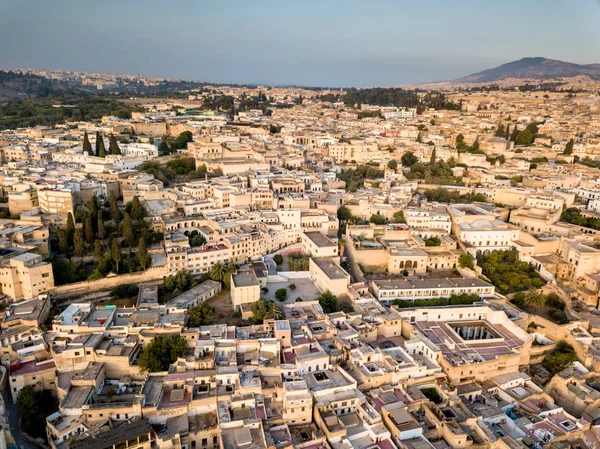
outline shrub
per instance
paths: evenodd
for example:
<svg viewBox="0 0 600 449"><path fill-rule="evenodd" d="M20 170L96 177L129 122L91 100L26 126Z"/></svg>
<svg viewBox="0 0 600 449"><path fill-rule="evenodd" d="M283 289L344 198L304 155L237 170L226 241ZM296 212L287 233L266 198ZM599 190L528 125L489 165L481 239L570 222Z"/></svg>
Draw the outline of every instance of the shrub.
<svg viewBox="0 0 600 449"><path fill-rule="evenodd" d="M291 285L290 283L289 289L293 291L296 289L296 286L293 282Z"/></svg>
<svg viewBox="0 0 600 449"><path fill-rule="evenodd" d="M552 374L556 374L566 368L571 363L577 360L577 357L574 348L569 344L562 340L557 343L556 350L550 355L546 357L542 363L542 366Z"/></svg>
<svg viewBox="0 0 600 449"><path fill-rule="evenodd" d="M281 265L283 262L284 261L282 255L278 254L274 256L273 259L277 265Z"/></svg>
<svg viewBox="0 0 600 449"><path fill-rule="evenodd" d="M281 302L285 301L285 300L287 296L287 290L284 288L279 288L275 293L275 298Z"/></svg>
<svg viewBox="0 0 600 449"><path fill-rule="evenodd" d="M139 288L137 285L129 284L125 284L116 287L111 290L110 294L111 298L116 299L127 298L139 295L138 294Z"/></svg>

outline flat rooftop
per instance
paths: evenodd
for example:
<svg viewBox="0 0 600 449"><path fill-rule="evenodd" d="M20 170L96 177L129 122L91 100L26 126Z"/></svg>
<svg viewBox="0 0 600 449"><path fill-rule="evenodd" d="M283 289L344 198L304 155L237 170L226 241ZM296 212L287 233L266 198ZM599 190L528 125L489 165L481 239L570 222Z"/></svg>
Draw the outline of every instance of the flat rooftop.
<svg viewBox="0 0 600 449"><path fill-rule="evenodd" d="M332 240L322 233L317 231L311 231L309 232L305 232L305 235L318 247L335 247L336 245Z"/></svg>
<svg viewBox="0 0 600 449"><path fill-rule="evenodd" d="M220 283L216 281L212 280L206 280L206 281L176 297L169 301L168 306L182 308L186 308L188 304L195 300L197 298L204 295L214 289L220 287Z"/></svg>
<svg viewBox="0 0 600 449"><path fill-rule="evenodd" d="M349 277L349 274L344 270L335 262L330 258L324 257L322 258L312 258L312 260L325 274L329 279L341 279Z"/></svg>
<svg viewBox="0 0 600 449"><path fill-rule="evenodd" d="M503 326L499 324L492 324L486 321L460 321L455 323L465 327L470 325L475 328L485 327L492 330L493 334L487 339L478 339L464 340L452 327L452 323L441 321L419 321L413 324L416 329L433 343L440 348L445 358L454 366L493 360L500 356L516 354L519 348L525 345L522 341Z"/></svg>
<svg viewBox="0 0 600 449"><path fill-rule="evenodd" d="M234 287L243 287L254 286L259 285L258 281L254 272L254 270L246 270L244 271L240 271L232 275Z"/></svg>

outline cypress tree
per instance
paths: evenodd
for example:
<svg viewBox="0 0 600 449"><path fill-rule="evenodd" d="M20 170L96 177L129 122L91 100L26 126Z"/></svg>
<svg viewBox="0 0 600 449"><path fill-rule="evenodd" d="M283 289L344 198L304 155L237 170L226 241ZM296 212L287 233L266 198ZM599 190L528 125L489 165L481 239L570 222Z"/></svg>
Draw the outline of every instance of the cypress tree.
<svg viewBox="0 0 600 449"><path fill-rule="evenodd" d="M89 216L85 219L84 226L84 234L86 241L91 243L94 239L94 231L93 227L92 220Z"/></svg>
<svg viewBox="0 0 600 449"><path fill-rule="evenodd" d="M69 212L67 218L66 230L67 234L67 238L70 245L72 244L75 231L75 226L73 216L71 212Z"/></svg>
<svg viewBox="0 0 600 449"><path fill-rule="evenodd" d="M515 141L517 136L519 133L519 131L517 127L515 126L510 136L510 140L514 142Z"/></svg>
<svg viewBox="0 0 600 449"><path fill-rule="evenodd" d="M499 123L496 131L495 134L496 137L504 137L505 133L505 128L503 124L501 123Z"/></svg>
<svg viewBox="0 0 600 449"><path fill-rule="evenodd" d="M105 158L106 156L106 151L103 138L99 132L97 132L96 139L96 156L99 157Z"/></svg>
<svg viewBox="0 0 600 449"><path fill-rule="evenodd" d="M105 231L102 213L98 213L97 228L97 235L98 239L104 239L105 237Z"/></svg>
<svg viewBox="0 0 600 449"><path fill-rule="evenodd" d="M573 153L574 145L574 140L572 139L570 139L566 145L563 155L570 155Z"/></svg>
<svg viewBox="0 0 600 449"><path fill-rule="evenodd" d="M146 243L143 237L139 239L139 241L137 255L139 264L144 271L149 265L150 261L150 257L147 250Z"/></svg>
<svg viewBox="0 0 600 449"><path fill-rule="evenodd" d="M115 155L120 155L122 154L117 141L114 135L111 133L109 137L109 149L108 154Z"/></svg>
<svg viewBox="0 0 600 449"><path fill-rule="evenodd" d="M509 140L510 136L510 126L508 123L506 126L504 138L507 140Z"/></svg>
<svg viewBox="0 0 600 449"><path fill-rule="evenodd" d="M88 155L93 156L94 154L87 132L84 132L83 145L83 151L88 153Z"/></svg>
<svg viewBox="0 0 600 449"><path fill-rule="evenodd" d="M436 158L436 151L435 147L434 147L430 157L430 163L431 165L435 164Z"/></svg>

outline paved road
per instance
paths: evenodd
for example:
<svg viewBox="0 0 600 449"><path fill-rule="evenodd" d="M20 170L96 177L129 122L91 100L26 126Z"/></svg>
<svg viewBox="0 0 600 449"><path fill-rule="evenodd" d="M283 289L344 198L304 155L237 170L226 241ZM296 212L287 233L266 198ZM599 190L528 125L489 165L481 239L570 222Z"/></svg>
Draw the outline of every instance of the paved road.
<svg viewBox="0 0 600 449"><path fill-rule="evenodd" d="M19 428L18 421L18 415L16 406L13 402L12 397L7 388L3 391L3 396L5 404L5 408L8 416L8 420L10 425L11 433L14 439L17 446L21 446L27 449L38 449L36 446L28 442L23 436Z"/></svg>

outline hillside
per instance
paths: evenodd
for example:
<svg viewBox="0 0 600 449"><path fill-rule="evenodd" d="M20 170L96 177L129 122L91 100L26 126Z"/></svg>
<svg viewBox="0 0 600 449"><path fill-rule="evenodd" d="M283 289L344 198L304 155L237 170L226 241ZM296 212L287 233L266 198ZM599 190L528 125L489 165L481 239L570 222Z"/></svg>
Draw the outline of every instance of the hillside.
<svg viewBox="0 0 600 449"><path fill-rule="evenodd" d="M518 78L523 79L528 78L541 80L581 76L587 76L596 80L600 80L600 64L590 64L584 65L555 60L538 57L529 57L501 65L497 67L463 77L453 81L455 83L482 83L498 81L510 78Z"/></svg>

